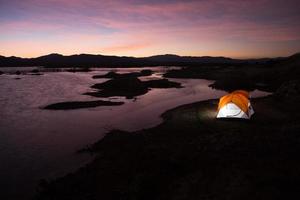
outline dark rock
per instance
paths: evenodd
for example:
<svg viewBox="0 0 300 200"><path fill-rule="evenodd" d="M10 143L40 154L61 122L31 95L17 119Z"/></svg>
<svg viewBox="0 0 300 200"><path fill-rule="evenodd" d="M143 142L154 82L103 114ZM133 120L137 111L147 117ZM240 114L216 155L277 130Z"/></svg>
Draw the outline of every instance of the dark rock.
<svg viewBox="0 0 300 200"><path fill-rule="evenodd" d="M116 89L121 90L134 89L134 87L143 87L142 84L142 80L141 82L138 78L132 77L128 77L126 78L119 78L111 80L109 80L103 83L94 84L92 87L92 88L99 89Z"/></svg>
<svg viewBox="0 0 300 200"><path fill-rule="evenodd" d="M15 73L16 75L20 75L22 73L20 71L16 71Z"/></svg>
<svg viewBox="0 0 300 200"><path fill-rule="evenodd" d="M140 72L136 72L121 74L111 71L104 75L94 75L92 78L96 79L101 78L128 78L135 77L146 76L150 76L153 72L150 70L143 70Z"/></svg>
<svg viewBox="0 0 300 200"><path fill-rule="evenodd" d="M140 72L141 76L148 76L152 75L153 71L152 73L152 70L143 70Z"/></svg>
<svg viewBox="0 0 300 200"><path fill-rule="evenodd" d="M92 88L100 90L101 91L93 92L89 92L84 94L89 95L96 97L103 97L120 96L124 96L129 99L147 93L150 88L166 88L177 87L175 88L181 87L181 83L171 82L166 79L156 80L145 81L141 81L136 77L121 77L110 80L109 80L103 83L93 84Z"/></svg>
<svg viewBox="0 0 300 200"><path fill-rule="evenodd" d="M0 75L4 74L4 72L0 71Z"/></svg>
<svg viewBox="0 0 300 200"><path fill-rule="evenodd" d="M45 75L41 73L31 73L30 75L40 76L41 75Z"/></svg>
<svg viewBox="0 0 300 200"><path fill-rule="evenodd" d="M110 80L107 81L103 83L95 84L91 87L93 88L101 90L102 91L95 92L91 92L85 93L85 94L97 97L101 97L120 96L124 96L129 99L134 97L140 95L147 93L148 89L138 78L134 77L121 77L123 78L118 78Z"/></svg>
<svg viewBox="0 0 300 200"><path fill-rule="evenodd" d="M37 75L35 76L44 75L41 73L40 72L38 69L33 69L30 74L31 75Z"/></svg>
<svg viewBox="0 0 300 200"><path fill-rule="evenodd" d="M63 102L47 105L49 106L44 107L44 109L55 110L64 110L75 109L86 108L104 106L116 106L124 104L124 102L114 102L98 100L96 101L79 101L67 102Z"/></svg>
<svg viewBox="0 0 300 200"><path fill-rule="evenodd" d="M34 73L38 73L41 72L37 69L34 69L30 72Z"/></svg>

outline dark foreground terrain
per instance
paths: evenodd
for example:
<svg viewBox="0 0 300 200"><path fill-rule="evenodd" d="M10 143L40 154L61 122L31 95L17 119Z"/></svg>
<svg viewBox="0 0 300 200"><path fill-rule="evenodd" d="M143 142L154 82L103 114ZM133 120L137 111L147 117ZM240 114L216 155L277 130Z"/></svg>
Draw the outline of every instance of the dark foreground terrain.
<svg viewBox="0 0 300 200"><path fill-rule="evenodd" d="M272 96L251 100L256 113L251 120L246 121L234 120L219 120L215 119L218 100L212 100L181 106L168 111L162 115L164 122L158 126L153 128L130 133L119 130L112 131L103 139L98 142L79 151L81 153L88 153L96 155L94 161L75 172L54 180L42 180L39 185L36 199L139 199L250 199L300 199L300 158L298 154L300 150L300 107L299 54L272 64L240 67L235 66L217 67L185 68L181 70L168 72L164 77L189 78L203 78L216 80L212 87L229 91L236 89L262 89L274 92ZM96 88L109 91L123 91L115 89L124 83L118 77L103 84L98 84ZM131 77L130 79L146 91L145 84L150 88L149 83L142 83Z"/></svg>
<svg viewBox="0 0 300 200"><path fill-rule="evenodd" d="M91 153L96 155L95 160L77 171L56 180L41 180L36 199L150 199L250 199L295 199L300 198L300 140L300 113L299 98L300 86L299 81L289 81L282 85L273 96L251 100L256 113L250 121L228 120L219 120L215 119L218 100L212 100L181 106L168 111L162 115L164 122L157 127L132 133L116 130L108 133L106 137L93 145L79 151L83 153Z"/></svg>

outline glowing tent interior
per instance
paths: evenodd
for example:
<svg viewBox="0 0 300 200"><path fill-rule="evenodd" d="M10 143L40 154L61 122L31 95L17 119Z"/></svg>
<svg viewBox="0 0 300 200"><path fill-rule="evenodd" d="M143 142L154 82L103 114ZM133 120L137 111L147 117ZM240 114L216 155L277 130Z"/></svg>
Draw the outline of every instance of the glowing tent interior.
<svg viewBox="0 0 300 200"><path fill-rule="evenodd" d="M224 96L220 98L218 106L218 111L217 118L233 118L250 119L254 112L249 99L249 92L242 90L237 90Z"/></svg>

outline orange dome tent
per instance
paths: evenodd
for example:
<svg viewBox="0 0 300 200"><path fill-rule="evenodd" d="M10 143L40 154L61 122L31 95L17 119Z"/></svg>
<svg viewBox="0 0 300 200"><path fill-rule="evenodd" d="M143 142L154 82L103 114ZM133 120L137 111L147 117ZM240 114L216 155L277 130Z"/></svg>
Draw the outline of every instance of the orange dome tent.
<svg viewBox="0 0 300 200"><path fill-rule="evenodd" d="M237 90L220 98L218 108L218 113L217 118L237 118L250 119L250 118L254 113L254 112L250 103L249 98L249 92L242 90Z"/></svg>

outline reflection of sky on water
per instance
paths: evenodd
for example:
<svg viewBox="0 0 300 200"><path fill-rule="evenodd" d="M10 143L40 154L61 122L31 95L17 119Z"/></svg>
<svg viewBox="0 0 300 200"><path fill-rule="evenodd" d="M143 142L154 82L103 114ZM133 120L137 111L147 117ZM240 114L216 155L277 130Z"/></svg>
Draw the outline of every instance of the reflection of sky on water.
<svg viewBox="0 0 300 200"><path fill-rule="evenodd" d="M53 103L64 101L87 100L98 99L81 94L90 90L89 86L108 79L91 79L92 75L106 73L109 69L86 73L71 73L67 72L47 73L41 76L21 75L21 80L15 80L16 75L2 75L0 79L0 151L0 183L8 194L15 194L16 188L32 193L33 183L42 177L48 177L61 175L75 169L81 164L85 163L89 158L85 156L74 155L75 151L102 138L106 132L112 129L121 129L131 131L155 126L163 120L159 116L165 111L180 105L222 96L226 92L214 90L208 87L211 81L195 79L169 79L182 83L185 88L157 89L152 89L146 94L138 97L134 100L128 100L124 98L112 97L112 101L125 101L125 105L113 107L101 107L75 110L61 111L42 110L40 107ZM155 68L158 72L149 77L142 77L143 80L160 78L163 68ZM113 69L122 73L135 71L139 69ZM252 96L261 95L261 92L254 92ZM25 194L19 191L20 196Z"/></svg>

